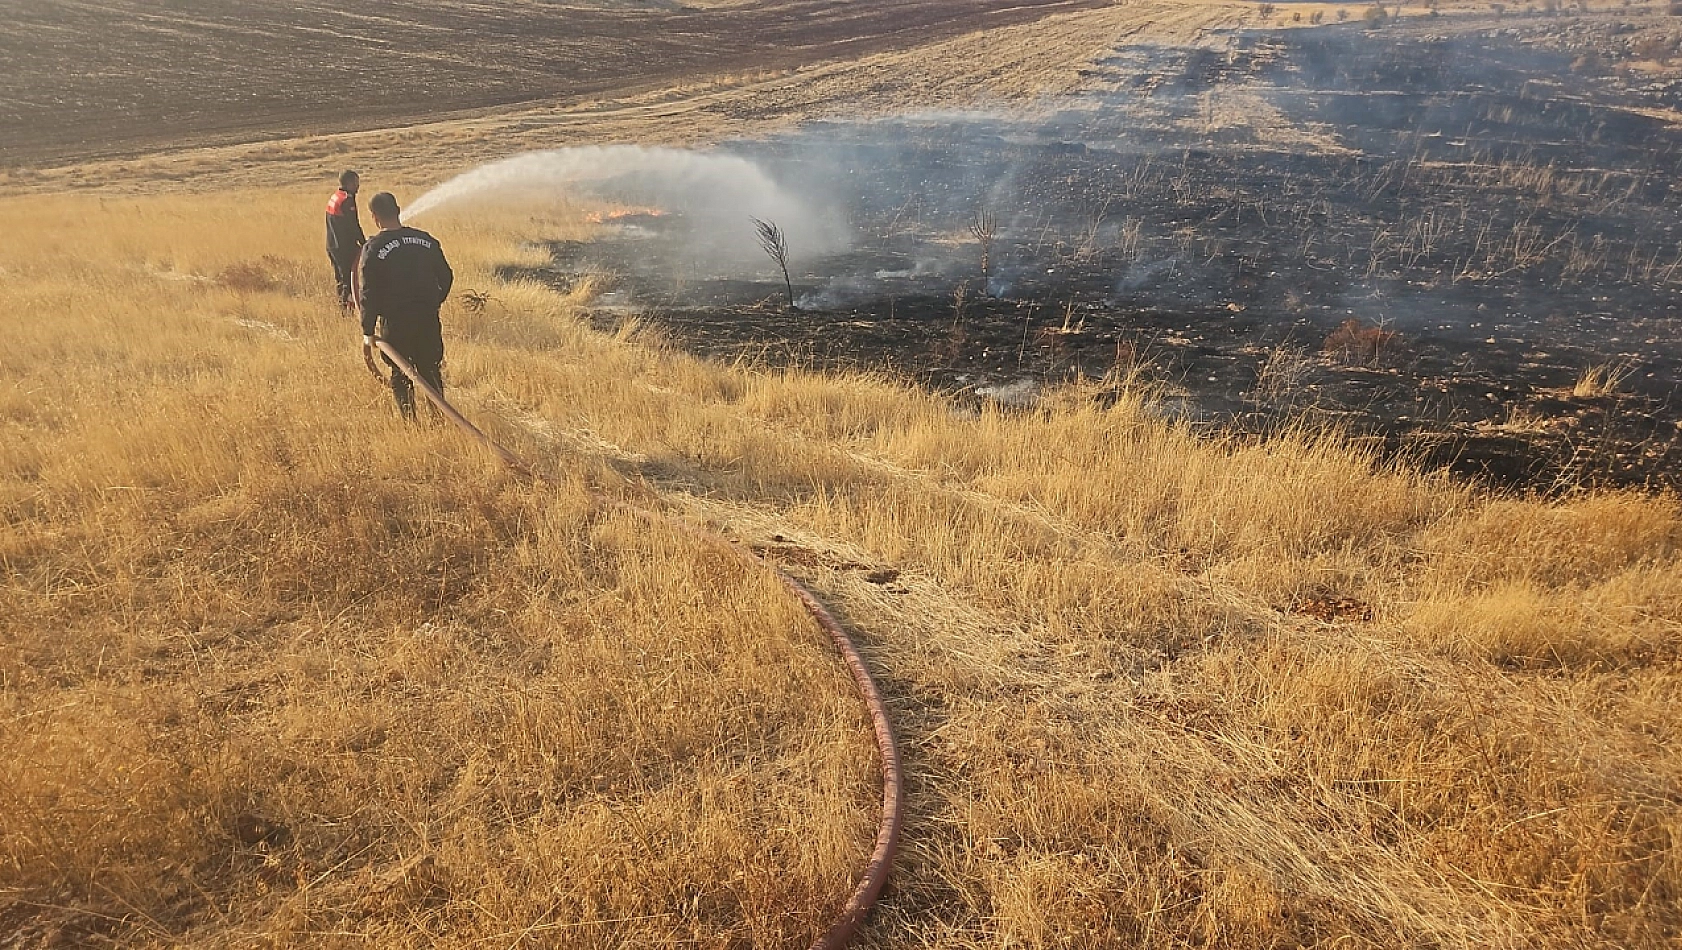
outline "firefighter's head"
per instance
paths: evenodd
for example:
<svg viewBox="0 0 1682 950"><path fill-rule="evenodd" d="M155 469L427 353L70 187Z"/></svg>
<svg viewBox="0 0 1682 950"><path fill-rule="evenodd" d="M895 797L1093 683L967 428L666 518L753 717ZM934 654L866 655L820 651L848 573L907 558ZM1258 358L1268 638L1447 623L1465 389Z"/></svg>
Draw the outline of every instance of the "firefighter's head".
<svg viewBox="0 0 1682 950"><path fill-rule="evenodd" d="M378 192L369 200L368 207L377 224L383 229L397 228L401 226L400 209L394 196L389 192Z"/></svg>
<svg viewBox="0 0 1682 950"><path fill-rule="evenodd" d="M359 186L359 174L353 170L345 170L340 173L339 178L339 187L349 194L355 194Z"/></svg>

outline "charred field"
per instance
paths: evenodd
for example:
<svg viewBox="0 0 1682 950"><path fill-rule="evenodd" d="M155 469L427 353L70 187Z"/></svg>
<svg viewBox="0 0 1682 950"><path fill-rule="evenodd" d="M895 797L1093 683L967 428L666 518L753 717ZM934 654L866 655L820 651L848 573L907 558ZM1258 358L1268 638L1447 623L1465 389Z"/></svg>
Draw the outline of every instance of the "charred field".
<svg viewBox="0 0 1682 950"><path fill-rule="evenodd" d="M554 242L551 265L510 271L567 286L587 275L604 287L594 318L604 328L634 315L708 356L893 371L970 399L1032 404L1040 387L1077 378L1149 380L1162 412L1212 430L1266 433L1287 426L1334 426L1391 454L1509 488L1554 490L1587 485L1677 488L1681 471L1682 253L1674 193L1682 131L1673 121L1682 88L1594 70L1518 28L1493 28L1450 35L1330 28L1231 35L1224 49L1124 48L1092 68L1092 92L1024 114L954 113L811 124L790 135L723 147L758 164L852 234L845 248L809 254L795 232L788 243L794 307L771 260L744 267L719 261L717 224L638 205L635 183L603 184L599 196L617 201L595 240Z"/></svg>

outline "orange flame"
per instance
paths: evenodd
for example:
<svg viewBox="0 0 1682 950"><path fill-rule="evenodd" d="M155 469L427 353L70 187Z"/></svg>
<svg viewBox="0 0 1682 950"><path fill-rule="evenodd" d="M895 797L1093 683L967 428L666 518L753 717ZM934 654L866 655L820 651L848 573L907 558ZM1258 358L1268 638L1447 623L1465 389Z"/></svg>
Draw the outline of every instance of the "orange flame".
<svg viewBox="0 0 1682 950"><path fill-rule="evenodd" d="M662 217L667 213L658 208L648 207L626 207L613 210L589 212L586 216L586 221L593 224L599 224L610 223L632 217Z"/></svg>

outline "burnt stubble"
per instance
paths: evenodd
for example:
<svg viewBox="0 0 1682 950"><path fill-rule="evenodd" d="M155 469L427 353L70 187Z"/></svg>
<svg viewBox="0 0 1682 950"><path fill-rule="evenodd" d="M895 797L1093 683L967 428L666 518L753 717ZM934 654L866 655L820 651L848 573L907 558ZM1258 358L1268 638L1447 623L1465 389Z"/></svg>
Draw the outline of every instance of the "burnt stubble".
<svg viewBox="0 0 1682 950"><path fill-rule="evenodd" d="M622 226L587 244L558 244L548 278L565 282L582 273L614 275L617 300L704 353L896 370L966 395L1026 391L1047 383L1141 369L1164 389L1163 410L1217 431L1268 432L1284 425L1332 425L1385 451L1507 487L1556 491L1587 485L1677 487L1681 470L1682 243L1674 191L1682 133L1662 116L1682 102L1679 84L1574 71L1572 50L1550 47L1565 27L1553 20L1546 29L1495 28L1452 35L1340 28L1232 35L1223 50L1128 47L1092 70L1093 91L1030 116L982 113L814 124L791 136L729 146L769 167L791 188L824 198L858 233L850 252L814 259L790 247L799 312L783 312L772 275L715 274L688 256L696 238L677 215ZM997 219L985 260L972 228L978 214Z"/></svg>

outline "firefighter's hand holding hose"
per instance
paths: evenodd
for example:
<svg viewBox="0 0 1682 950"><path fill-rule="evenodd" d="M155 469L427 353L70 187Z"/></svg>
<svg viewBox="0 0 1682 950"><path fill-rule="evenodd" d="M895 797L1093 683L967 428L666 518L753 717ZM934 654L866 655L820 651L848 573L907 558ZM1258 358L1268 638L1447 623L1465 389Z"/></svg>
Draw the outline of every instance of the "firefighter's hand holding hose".
<svg viewBox="0 0 1682 950"><path fill-rule="evenodd" d="M357 313L363 313L362 265L360 252L365 243L357 248L359 252L351 274L352 305ZM365 366L374 377L384 383L386 377L380 372L374 360L374 346L376 337L370 333L363 333L362 352ZM369 326L365 321L364 326Z"/></svg>
<svg viewBox="0 0 1682 950"><path fill-rule="evenodd" d="M362 352L365 365L372 375L383 382L385 378L378 368L374 360L374 349L375 337L368 335L363 335Z"/></svg>

